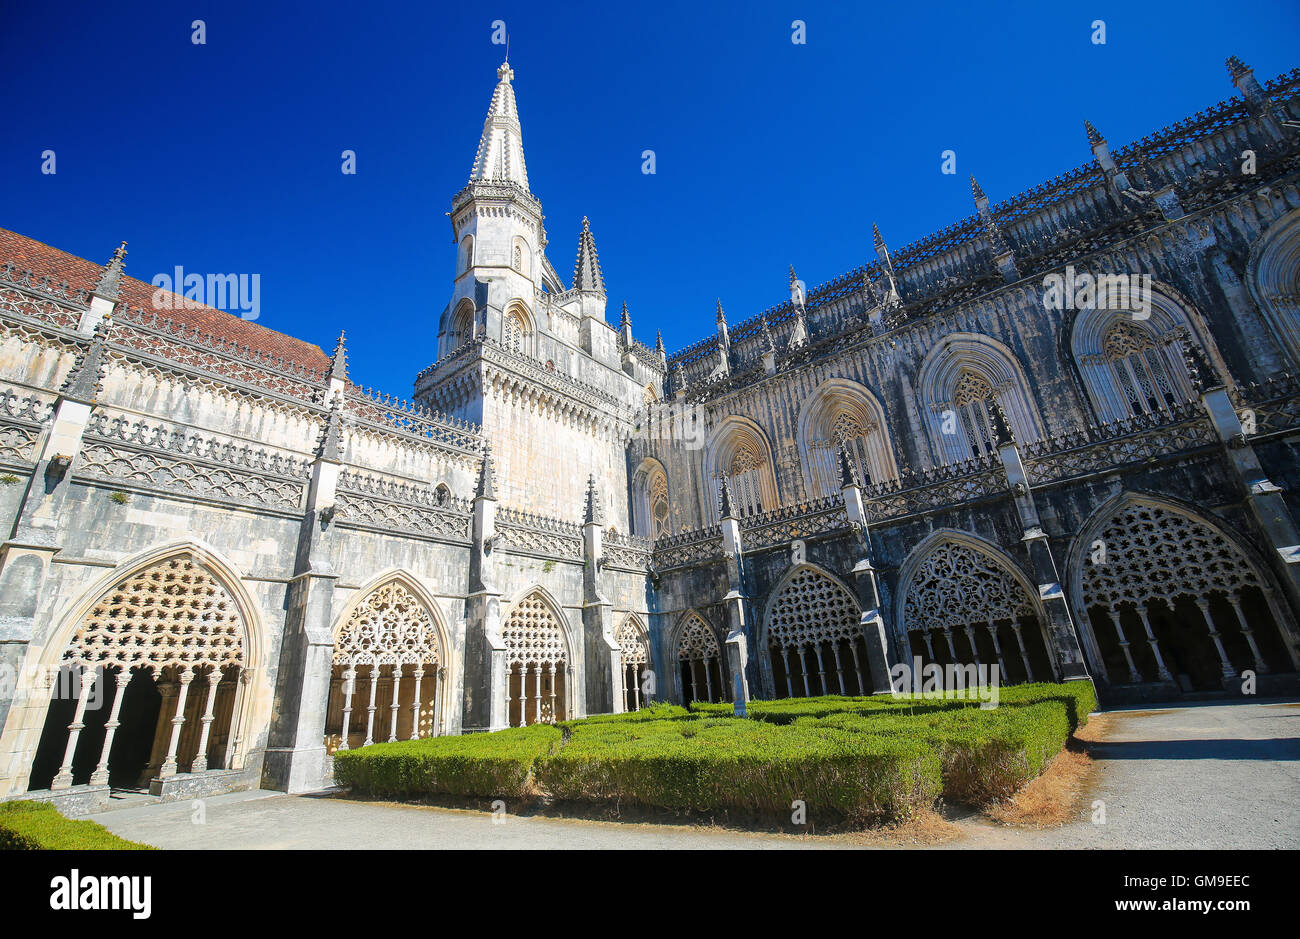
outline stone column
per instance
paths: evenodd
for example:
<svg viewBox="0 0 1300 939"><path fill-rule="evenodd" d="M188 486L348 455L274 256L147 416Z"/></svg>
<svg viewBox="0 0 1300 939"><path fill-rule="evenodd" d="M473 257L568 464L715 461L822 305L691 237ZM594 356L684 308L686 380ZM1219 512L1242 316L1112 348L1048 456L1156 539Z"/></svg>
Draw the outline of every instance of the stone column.
<svg viewBox="0 0 1300 939"><path fill-rule="evenodd" d="M495 515L498 501L495 492L494 468L490 450L485 447L475 497L469 565L469 588L466 600L466 638L462 711L462 726L465 732L504 729L507 725L507 699L509 674L500 616L500 592L496 586L495 571L499 537L495 530Z"/></svg>
<svg viewBox="0 0 1300 939"><path fill-rule="evenodd" d="M1269 558L1291 602L1292 611L1300 609L1300 528L1284 497L1282 489L1269 480L1232 404L1225 386L1203 360L1192 362L1198 385L1204 387L1199 397L1223 445L1229 466L1239 479L1252 515L1274 550ZM1280 617L1279 628L1294 667L1300 670L1300 640L1294 618Z"/></svg>
<svg viewBox="0 0 1300 939"><path fill-rule="evenodd" d="M588 715L623 711L621 650L614 638L612 626L612 605L602 590L601 577L604 564L602 549L604 513L594 476L589 476L582 530L584 547L584 600L582 613L585 672L585 702Z"/></svg>
<svg viewBox="0 0 1300 939"><path fill-rule="evenodd" d="M866 647L872 694L891 692L889 645L876 573L871 560L870 532L861 490L847 453L841 448L839 455L842 493L850 526L856 535L859 549L859 558L852 571L855 580L861 612L859 621ZM913 681L918 681L920 676L914 676Z"/></svg>
<svg viewBox="0 0 1300 939"><path fill-rule="evenodd" d="M728 634L724 642L734 713L743 717L750 697L750 681L760 681L756 661L752 663L748 653L752 630L747 620L748 597L745 589L744 552L740 523L734 512L728 479L721 479L720 491L721 505L720 509L723 550L730 589L723 599L728 621Z"/></svg>
<svg viewBox="0 0 1300 939"><path fill-rule="evenodd" d="M338 577L331 564L338 480L343 462L345 432L341 397L334 397L327 415L309 487L307 503L300 528L295 573L288 587L285 626L276 678L275 697L263 767L262 786L292 793L316 790L329 783L325 776L325 725L332 671L334 590ZM331 390L338 386L342 394L338 377L331 377Z"/></svg>
<svg viewBox="0 0 1300 939"><path fill-rule="evenodd" d="M1079 640L1062 588L1056 564L1049 545L1048 536L1042 527L1018 448L997 402L991 402L998 450L1013 496L1016 509L1024 531L1022 541L1029 555L1030 565L1039 589L1039 599L1047 617L1048 632L1060 680L1091 680L1087 670Z"/></svg>

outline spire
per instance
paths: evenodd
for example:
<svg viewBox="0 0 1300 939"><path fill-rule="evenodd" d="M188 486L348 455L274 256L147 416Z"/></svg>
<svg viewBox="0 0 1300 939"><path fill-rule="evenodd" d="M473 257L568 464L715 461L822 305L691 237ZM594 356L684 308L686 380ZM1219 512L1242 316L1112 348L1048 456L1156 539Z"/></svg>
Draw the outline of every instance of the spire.
<svg viewBox="0 0 1300 939"><path fill-rule="evenodd" d="M605 285L588 219L584 216L580 235L578 252L573 279L573 289L604 294Z"/></svg>
<svg viewBox="0 0 1300 939"><path fill-rule="evenodd" d="M112 257L102 270L100 277L93 293L103 299L115 302L118 298L118 292L120 279L123 272L127 242L123 241L113 253Z"/></svg>
<svg viewBox="0 0 1300 939"><path fill-rule="evenodd" d="M1253 71L1240 58L1234 55L1229 55L1226 60L1226 65L1234 83L1244 74Z"/></svg>
<svg viewBox="0 0 1300 939"><path fill-rule="evenodd" d="M78 357L59 392L62 396L76 401L91 402L95 400L100 391L107 354L107 341L112 322L107 318L100 321L96 327L86 351Z"/></svg>
<svg viewBox="0 0 1300 939"><path fill-rule="evenodd" d="M622 309L620 319L620 329L626 328L630 328L631 325L626 302L625 300L622 304Z"/></svg>
<svg viewBox="0 0 1300 939"><path fill-rule="evenodd" d="M317 453L319 459L341 462L342 458L342 433L343 425L341 396L335 396L332 401Z"/></svg>
<svg viewBox="0 0 1300 939"><path fill-rule="evenodd" d="M662 359L666 358L666 351L661 330L656 330L656 351L660 357Z"/></svg>
<svg viewBox="0 0 1300 939"><path fill-rule="evenodd" d="M765 310L760 315L760 328L763 347L763 352L775 352L775 344L769 328L769 322Z"/></svg>
<svg viewBox="0 0 1300 939"><path fill-rule="evenodd" d="M495 473L490 444L485 441L483 457L480 468L479 476L475 492L475 499L484 498L496 501L494 478Z"/></svg>
<svg viewBox="0 0 1300 939"><path fill-rule="evenodd" d="M1093 145L1104 143L1105 139L1089 121L1085 118L1084 123L1085 130L1090 144Z"/></svg>
<svg viewBox="0 0 1300 939"><path fill-rule="evenodd" d="M603 524L603 505L600 500L594 474L589 474L586 495L583 524Z"/></svg>
<svg viewBox="0 0 1300 939"><path fill-rule="evenodd" d="M872 226L873 230L873 242L877 250L884 248L885 244L883 237L877 224L873 222Z"/></svg>
<svg viewBox="0 0 1300 939"><path fill-rule="evenodd" d="M470 176L470 182L485 180L511 182L529 192L522 142L522 136L512 81L514 73L506 60L497 70L499 81L493 94Z"/></svg>
<svg viewBox="0 0 1300 939"><path fill-rule="evenodd" d="M986 216L988 209L989 201L981 186L973 175L970 175L971 190L974 202L978 212L982 216Z"/></svg>
<svg viewBox="0 0 1300 939"><path fill-rule="evenodd" d="M803 308L805 301L804 292L802 286L799 282L792 264L790 266L790 289L791 301L796 307Z"/></svg>
<svg viewBox="0 0 1300 939"><path fill-rule="evenodd" d="M345 331L341 330L333 352L330 357L330 365L327 378L345 381L348 377L347 366L347 355L345 345Z"/></svg>
<svg viewBox="0 0 1300 939"><path fill-rule="evenodd" d="M727 327L727 322L724 310L720 298L717 299L716 318L716 324L721 327Z"/></svg>

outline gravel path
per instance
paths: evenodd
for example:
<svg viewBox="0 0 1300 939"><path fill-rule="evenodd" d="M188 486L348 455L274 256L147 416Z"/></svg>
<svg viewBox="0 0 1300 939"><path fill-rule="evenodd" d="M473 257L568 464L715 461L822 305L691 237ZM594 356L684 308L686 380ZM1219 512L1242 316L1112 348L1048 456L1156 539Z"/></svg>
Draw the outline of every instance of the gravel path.
<svg viewBox="0 0 1300 939"><path fill-rule="evenodd" d="M976 818L959 820L963 835L945 848L1300 848L1300 702L1251 702L1109 713L1106 741L1092 745L1100 770L1090 798L1105 802L1105 824L1093 824L1089 818L1055 829L1032 831L1010 829ZM370 803L259 791L208 798L199 821L191 802L121 808L92 817L118 834L165 848L360 848L393 849L462 847L563 849L567 848L720 849L847 848L868 846L857 836L801 836L658 824L630 824L507 815L496 823L488 812Z"/></svg>

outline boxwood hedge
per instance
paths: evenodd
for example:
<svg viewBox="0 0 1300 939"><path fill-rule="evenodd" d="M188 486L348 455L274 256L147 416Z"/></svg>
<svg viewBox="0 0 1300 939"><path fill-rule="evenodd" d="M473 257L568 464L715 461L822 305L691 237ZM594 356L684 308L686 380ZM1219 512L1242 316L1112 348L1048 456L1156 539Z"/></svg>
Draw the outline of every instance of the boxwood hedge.
<svg viewBox="0 0 1300 939"><path fill-rule="evenodd" d="M558 799L631 804L684 812L718 811L787 816L795 799L803 800L810 814L856 822L903 817L942 796L975 806L1009 796L1043 770L1097 704L1091 682L1013 686L999 689L999 707L984 710L977 700L915 696L828 697L750 702L745 720L733 717L730 704L656 705L639 711L481 734L376 745L335 754L335 779L340 785L375 795L547 796Z"/></svg>
<svg viewBox="0 0 1300 939"><path fill-rule="evenodd" d="M155 850L152 846L123 839L97 823L89 820L73 820L65 817L51 804L38 801L20 800L0 803L0 850Z"/></svg>

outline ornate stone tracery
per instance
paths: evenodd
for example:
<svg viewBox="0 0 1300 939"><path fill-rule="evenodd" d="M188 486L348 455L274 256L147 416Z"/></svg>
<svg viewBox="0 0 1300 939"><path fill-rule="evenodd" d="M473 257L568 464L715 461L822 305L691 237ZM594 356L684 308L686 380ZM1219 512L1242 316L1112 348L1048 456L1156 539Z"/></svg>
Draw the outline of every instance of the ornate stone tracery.
<svg viewBox="0 0 1300 939"><path fill-rule="evenodd" d="M676 658L679 664L679 677L682 682L682 694L684 702L703 699L709 701L726 698L726 687L722 677L721 652L717 638L712 629L698 614L693 612L688 614L679 627L676 648Z"/></svg>
<svg viewBox="0 0 1300 939"><path fill-rule="evenodd" d="M624 707L626 711L640 710L644 674L649 667L650 659L649 637L639 619L633 613L628 613L617 630L615 638L620 648L622 665L624 676Z"/></svg>
<svg viewBox="0 0 1300 939"><path fill-rule="evenodd" d="M779 665L782 680L774 679L777 693L784 689L786 696L821 694L864 693L868 685L863 669L866 660L858 605L846 589L824 573L811 566L796 571L778 590L769 609L766 635L770 661L774 669ZM835 682L827 674L833 665Z"/></svg>
<svg viewBox="0 0 1300 939"><path fill-rule="evenodd" d="M336 633L333 658L336 670L331 704L339 703L337 723L340 736L338 749L349 749L351 735L361 732L359 710L353 723L353 697L359 677L365 680L368 693L365 726L365 745L374 742L376 712L389 711L389 742L397 740L409 712L409 740L422 736L422 714L436 710L445 655L438 627L429 608L402 579L391 579L370 590L352 609ZM432 715L433 733L437 732L438 715ZM335 708L330 706L331 724ZM411 673L403 674L408 665Z"/></svg>
<svg viewBox="0 0 1300 939"><path fill-rule="evenodd" d="M518 718L509 722L519 725L563 719L567 705L567 643L564 627L540 592L534 591L512 606L503 626L502 634L506 647L506 666L508 674L507 714L513 701L518 711ZM529 671L533 674L533 695L529 694ZM532 704L532 719L528 719L530 700Z"/></svg>
<svg viewBox="0 0 1300 939"><path fill-rule="evenodd" d="M1173 680L1174 671L1198 673L1198 680L1232 679L1239 673L1228 647L1234 643L1258 673L1271 670L1260 646L1255 627L1273 628L1266 605L1262 603L1264 583L1255 567L1236 545L1208 524L1174 507L1130 498L1097 529L1080 574L1083 606L1092 616L1093 634L1112 650L1106 630L1097 631L1098 619L1113 631L1122 657L1122 671L1112 679L1136 682L1146 679ZM1183 602L1196 605L1204 625L1195 622L1196 612L1185 606L1181 614L1178 609ZM1100 663L1103 674L1117 671ZM1104 658L1107 648L1097 648Z"/></svg>
<svg viewBox="0 0 1300 939"><path fill-rule="evenodd" d="M1014 636L1014 644L1006 646L1020 653L1016 679L1035 680L1034 658L1041 668L1053 668L1037 623L1037 611L1027 591L1002 561L971 545L950 539L931 546L913 572L903 594L901 622L905 632L917 634L924 645L925 657L930 662L979 665L997 663L1004 683L1011 678L1003 652L1008 628ZM914 653L922 651L914 645Z"/></svg>

